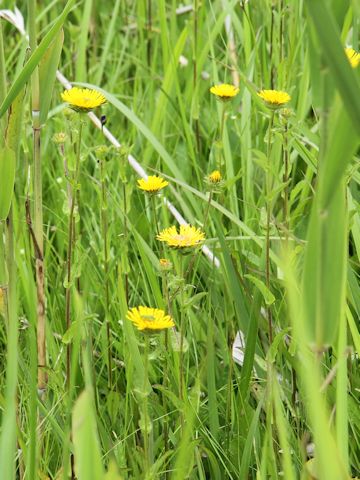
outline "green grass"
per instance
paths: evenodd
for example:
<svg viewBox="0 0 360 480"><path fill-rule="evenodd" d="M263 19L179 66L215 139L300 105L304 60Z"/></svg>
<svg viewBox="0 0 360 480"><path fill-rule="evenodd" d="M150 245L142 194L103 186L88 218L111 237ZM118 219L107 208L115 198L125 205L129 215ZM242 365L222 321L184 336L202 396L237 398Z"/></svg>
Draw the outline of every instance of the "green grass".
<svg viewBox="0 0 360 480"><path fill-rule="evenodd" d="M360 67L352 69L342 50L347 44L359 51L360 9L356 0L196 1L186 3L193 8L179 13L177 1L152 0L101 2L97 0L37 2L32 0L19 4L34 52L28 52L28 41L9 23L1 19L0 52L0 287L0 319L0 479L103 480L136 479L226 479L347 480L360 476L359 353L360 286L360 176L358 171L360 136ZM93 113L106 116L106 126L122 146L115 149L87 116L83 114L79 183L73 182L78 144L79 115L67 109L59 97L64 88L55 77L56 67L71 83L103 91L108 103ZM184 256L156 241L157 230L178 224L163 199L168 199L191 225L205 229L206 245L219 261L218 266L198 250ZM128 307L149 305L171 313L177 330L146 337L126 317ZM42 332L38 319L39 252L33 239L39 234L39 192L42 196L46 310L46 367L39 366L37 338ZM137 188L138 175L127 160L130 153L149 174L160 174L171 183L154 201ZM271 112L256 93L269 87L290 93L289 111L276 111L269 143ZM66 279L71 189L77 194L71 280ZM240 94L224 105L208 91L213 84L239 82ZM245 340L243 366L234 361L231 348L240 330ZM205 177L220 166L223 179L219 191L211 193ZM37 137L37 116L31 111L37 100L37 86L40 92L41 150L32 149ZM66 288L71 291L71 327L66 329ZM41 193L33 167L41 159ZM159 258L171 260L170 271L160 269ZM66 134L64 143L57 142L60 133ZM15 8L11 0L3 8ZM30 18L35 7L35 26Z"/></svg>

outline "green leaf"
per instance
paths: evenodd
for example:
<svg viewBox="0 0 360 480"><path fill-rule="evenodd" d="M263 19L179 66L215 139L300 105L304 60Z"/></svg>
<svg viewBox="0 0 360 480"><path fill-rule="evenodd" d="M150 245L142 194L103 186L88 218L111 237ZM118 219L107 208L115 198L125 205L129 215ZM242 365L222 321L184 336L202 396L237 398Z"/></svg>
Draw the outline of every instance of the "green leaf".
<svg viewBox="0 0 360 480"><path fill-rule="evenodd" d="M320 349L327 345L331 345L337 332L340 317L343 313L343 304L345 296L347 241L347 219L345 199L345 188L343 184L334 192L331 204L324 209L320 208L318 200L314 202L308 232L308 243L306 248L303 281L306 331L308 335L308 341Z"/></svg>
<svg viewBox="0 0 360 480"><path fill-rule="evenodd" d="M29 79L32 73L43 57L51 43L61 28L68 14L72 8L75 0L68 0L68 1L62 13L36 49L32 54L22 70L16 79L13 83L0 107L0 118L2 117L21 90Z"/></svg>
<svg viewBox="0 0 360 480"><path fill-rule="evenodd" d="M7 217L9 212L14 189L15 176L16 162L15 152L7 147L3 147L5 148L0 149L0 177L1 181L0 190L0 221L5 220Z"/></svg>
<svg viewBox="0 0 360 480"><path fill-rule="evenodd" d="M270 305L275 302L275 297L271 292L261 280L255 277L250 274L245 274L244 277L248 278L259 290L261 293L265 301L266 305Z"/></svg>
<svg viewBox="0 0 360 480"><path fill-rule="evenodd" d="M75 469L78 480L103 480L104 473L101 458L101 453L92 398L89 390L85 390L81 394L75 404L72 417L72 432L75 456Z"/></svg>
<svg viewBox="0 0 360 480"><path fill-rule="evenodd" d="M40 98L40 124L45 123L47 118L56 77L56 73L60 59L64 38L64 33L62 28L57 34L49 47L46 51L43 58L40 63L39 68L39 77L41 97Z"/></svg>
<svg viewBox="0 0 360 480"><path fill-rule="evenodd" d="M341 42L338 28L327 2L323 0L306 0L307 8L315 27L317 36L324 55L325 60L330 69L333 79L344 102L344 105L353 123L356 130L360 132L360 83L355 71L351 67L349 62L344 52L344 47Z"/></svg>

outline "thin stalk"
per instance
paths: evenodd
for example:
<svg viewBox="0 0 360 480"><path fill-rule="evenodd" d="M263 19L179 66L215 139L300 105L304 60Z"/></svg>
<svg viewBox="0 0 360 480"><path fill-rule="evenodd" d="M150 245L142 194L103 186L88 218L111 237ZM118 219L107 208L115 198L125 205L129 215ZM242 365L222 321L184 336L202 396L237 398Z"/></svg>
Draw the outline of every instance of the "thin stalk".
<svg viewBox="0 0 360 480"><path fill-rule="evenodd" d="M152 27L152 0L147 0L147 63L149 67L151 64L151 59L152 45L151 41Z"/></svg>
<svg viewBox="0 0 360 480"><path fill-rule="evenodd" d="M209 193L209 197L206 208L204 216L203 227L204 233L207 225L207 223L208 217L211 205L211 204L213 197L213 189L211 189Z"/></svg>
<svg viewBox="0 0 360 480"><path fill-rule="evenodd" d="M284 51L284 21L283 17L284 5L284 0L280 0L279 5L279 14L280 18L279 25L279 48L280 46L279 53L280 63L282 63Z"/></svg>
<svg viewBox="0 0 360 480"><path fill-rule="evenodd" d="M220 126L220 137L221 153L219 159L218 169L221 173L222 175L222 167L223 161L222 163L223 157L223 136L225 123L226 113L226 108L227 106L225 102L223 102L222 105L222 110Z"/></svg>
<svg viewBox="0 0 360 480"><path fill-rule="evenodd" d="M127 216L127 206L126 191L126 187L124 181L123 183L123 193L124 213L124 240L127 244L128 239L128 235ZM125 275L125 287L126 303L128 306L129 302L129 286L128 273L126 270Z"/></svg>
<svg viewBox="0 0 360 480"><path fill-rule="evenodd" d="M234 362L232 354L232 347L234 336L232 333L227 332L228 344L229 357L228 380L227 390L226 411L225 421L226 429L226 444L229 449L230 445L231 420L232 407L232 402L233 382L232 380L234 368Z"/></svg>
<svg viewBox="0 0 360 480"><path fill-rule="evenodd" d="M113 387L112 374L112 365L111 342L111 333L109 317L109 308L110 304L109 291L109 273L108 250L108 224L107 209L106 186L106 182L104 168L104 159L100 159L101 190L101 219L103 234L103 243L104 265L104 272L105 276L104 280L105 298L105 316L107 340L108 360L108 385L111 391Z"/></svg>
<svg viewBox="0 0 360 480"><path fill-rule="evenodd" d="M154 221L157 235L159 235L160 232L159 227L158 217L157 214L155 200L155 195L151 195L151 196L150 200L153 213ZM160 242L160 245L162 245L162 242Z"/></svg>
<svg viewBox="0 0 360 480"><path fill-rule="evenodd" d="M198 4L198 0L194 0L193 8L194 12L193 33L193 90L195 93L195 97L196 103L198 100L197 87L198 67L197 63L198 51L198 10L199 6ZM198 154L200 151L201 146L200 143L200 134L199 121L198 114L196 114L197 118L194 119L195 131L195 135ZM198 107L196 104L196 112L198 111Z"/></svg>
<svg viewBox="0 0 360 480"><path fill-rule="evenodd" d="M68 330L71 325L71 294L72 272L72 268L73 252L75 248L75 218L74 214L76 201L80 167L80 154L81 148L82 126L82 119L80 114L79 117L79 126L78 141L76 157L75 173L72 180L71 205L69 216L68 231L68 240L67 263L67 279L65 304L65 311L66 329ZM71 362L71 345L68 343L67 348L66 373L67 387L69 390L70 384Z"/></svg>
<svg viewBox="0 0 360 480"><path fill-rule="evenodd" d="M38 391L40 396L44 395L47 381L46 368L46 334L45 329L46 327L45 308L44 273L43 220L42 187L41 154L40 98L39 75L38 67L36 67L32 75L31 80L32 116L33 140L34 178L34 241L36 241L35 249L35 262L37 294L37 338L38 360ZM28 0L29 36L29 42L32 53L37 48L36 32L36 0Z"/></svg>
<svg viewBox="0 0 360 480"><path fill-rule="evenodd" d="M179 363L179 397L182 403L184 400L184 354L183 350L184 346L185 326L185 317L183 309L184 302L183 293L184 289L182 285L180 292L180 340ZM182 256L180 258L180 276L185 282L184 271L184 260ZM180 416L181 425L181 429L183 432L184 422L184 414L183 407Z"/></svg>
<svg viewBox="0 0 360 480"><path fill-rule="evenodd" d="M271 202L270 198L271 188L271 143L272 131L274 120L275 111L272 111L271 114L268 133L267 154L266 184L266 255L265 259L266 265L266 286L270 291L270 231L271 209ZM271 310L269 306L266 307L268 321L269 335L269 341L271 345L273 339L272 324L272 317Z"/></svg>
<svg viewBox="0 0 360 480"><path fill-rule="evenodd" d="M283 212L283 216L285 229L285 235L286 247L288 242L290 223L289 213L288 209L289 197L289 189L288 185L289 177L289 161L288 138L288 124L286 120L283 137L284 141L284 173L283 180L285 185L284 190Z"/></svg>
<svg viewBox="0 0 360 480"><path fill-rule="evenodd" d="M165 359L165 363L163 371L163 393L162 397L163 407L165 414L165 416L168 411L167 404L166 389L168 388L169 380L169 359L168 355L169 347L169 333L167 328L164 333L164 343ZM170 300L168 284L168 272L164 270L162 277L162 288L163 296L165 299L168 314L172 316L172 310ZM168 420L167 415L164 418L163 430L164 440L164 449L166 454L169 448ZM166 470L165 472L165 480L169 477Z"/></svg>
<svg viewBox="0 0 360 480"><path fill-rule="evenodd" d="M144 363L144 393L143 391L144 396L144 400L143 404L144 408L144 455L145 459L144 460L145 465L144 467L145 472L145 477L149 469L150 464L149 453L149 444L148 421L148 408L147 393L148 371L149 344L149 338L147 334L145 334Z"/></svg>
<svg viewBox="0 0 360 480"><path fill-rule="evenodd" d="M15 478L15 465L16 429L17 394L18 366L18 329L17 308L16 285L16 269L12 206L7 219L6 238L6 260L8 275L8 281L7 294L5 300L5 314L7 321L7 347L6 370L6 384L5 397L3 401L3 412L1 428L0 445L0 454L1 478Z"/></svg>
<svg viewBox="0 0 360 480"><path fill-rule="evenodd" d="M271 89L275 88L274 87L274 70L273 59L273 55L274 47L273 49L274 37L274 9L272 4L271 6L271 14L270 35L270 50L269 54L270 60L270 79Z"/></svg>

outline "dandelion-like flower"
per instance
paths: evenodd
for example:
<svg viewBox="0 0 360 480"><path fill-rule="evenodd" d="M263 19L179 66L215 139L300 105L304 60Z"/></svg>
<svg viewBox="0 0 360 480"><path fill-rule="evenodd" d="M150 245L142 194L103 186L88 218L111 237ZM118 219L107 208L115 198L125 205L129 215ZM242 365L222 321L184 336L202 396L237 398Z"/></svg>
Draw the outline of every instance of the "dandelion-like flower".
<svg viewBox="0 0 360 480"><path fill-rule="evenodd" d="M276 109L288 103L291 99L290 95L287 92L274 90L261 90L257 95L264 100L268 107Z"/></svg>
<svg viewBox="0 0 360 480"><path fill-rule="evenodd" d="M360 53L356 52L353 48L345 48L345 53L350 63L352 68L357 68L360 63Z"/></svg>
<svg viewBox="0 0 360 480"><path fill-rule="evenodd" d="M161 177L155 175L153 176L148 176L146 180L144 179L139 179L138 182L138 188L150 194L155 194L157 193L169 184L168 182Z"/></svg>
<svg viewBox="0 0 360 480"><path fill-rule="evenodd" d="M156 333L174 326L174 321L170 315L165 314L164 310L144 306L140 306L129 309L127 313L127 318L132 321L136 328L140 331L147 333Z"/></svg>
<svg viewBox="0 0 360 480"><path fill-rule="evenodd" d="M239 93L239 88L235 87L234 85L228 84L222 84L218 85L215 85L210 88L210 92L215 95L218 99L225 101L229 100L234 97Z"/></svg>
<svg viewBox="0 0 360 480"><path fill-rule="evenodd" d="M219 170L215 170L208 175L208 179L211 184L217 184L221 182L222 178L221 174Z"/></svg>
<svg viewBox="0 0 360 480"><path fill-rule="evenodd" d="M165 229L158 234L156 238L161 242L165 242L168 246L176 249L180 249L185 250L185 249L195 247L199 245L203 242L205 238L205 234L200 229L190 225L181 225L178 232L176 225Z"/></svg>
<svg viewBox="0 0 360 480"><path fill-rule="evenodd" d="M78 112L86 113L102 105L107 101L104 95L97 91L92 89L84 88L73 87L70 89L64 91L61 95L63 101L67 102L72 109Z"/></svg>

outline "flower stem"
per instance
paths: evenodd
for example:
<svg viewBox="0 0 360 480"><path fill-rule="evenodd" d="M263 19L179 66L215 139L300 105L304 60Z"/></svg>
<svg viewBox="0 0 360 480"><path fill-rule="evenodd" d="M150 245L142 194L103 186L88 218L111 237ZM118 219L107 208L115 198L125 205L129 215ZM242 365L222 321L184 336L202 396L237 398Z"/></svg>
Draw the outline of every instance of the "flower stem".
<svg viewBox="0 0 360 480"><path fill-rule="evenodd" d="M42 199L42 181L40 140L40 97L39 74L38 67L36 67L33 72L31 79L32 123L33 133L34 184L34 221L35 261L37 296L37 340L38 362L38 391L40 396L44 395L47 381L46 366L45 305L44 276L43 218ZM36 0L28 0L29 34L29 42L31 51L34 52L37 46L36 33Z"/></svg>
<svg viewBox="0 0 360 480"><path fill-rule="evenodd" d="M144 470L146 475L149 469L150 462L149 461L149 444L148 421L148 403L147 399L148 393L146 390L147 389L148 377L149 343L149 338L147 334L145 334L144 362L144 403L143 401L144 409L144 446L145 466Z"/></svg>
<svg viewBox="0 0 360 480"><path fill-rule="evenodd" d="M66 329L68 330L71 325L71 298L72 276L72 263L75 246L75 214L74 216L80 168L80 155L82 131L82 119L79 114L79 121L78 142L76 156L75 172L72 181L71 203L68 227L68 240L67 263L67 274L65 306ZM66 373L67 387L69 390L70 384L71 354L71 345L68 343L67 348Z"/></svg>
<svg viewBox="0 0 360 480"><path fill-rule="evenodd" d="M271 147L272 131L274 120L274 111L272 111L271 114L268 133L267 154L266 182L266 255L265 259L266 265L266 286L270 291L270 231L271 209L271 202L270 198L272 178L271 175ZM269 334L269 341L271 345L273 337L272 326L272 316L270 306L267 306L266 309L268 322Z"/></svg>
<svg viewBox="0 0 360 480"><path fill-rule="evenodd" d="M283 138L284 138L284 172L283 181L285 185L284 190L283 214L285 230L285 241L287 247L288 241L289 231L290 225L288 208L289 198L289 190L288 186L289 176L289 161L288 138L288 124L286 120Z"/></svg>
<svg viewBox="0 0 360 480"><path fill-rule="evenodd" d="M226 106L227 108L226 102L222 103L222 110L220 126L220 137L219 139L221 147L221 152L219 158L219 162L218 169L222 174L223 156L223 138L225 122L226 114Z"/></svg>
<svg viewBox="0 0 360 480"><path fill-rule="evenodd" d="M182 403L184 400L184 353L183 351L184 347L185 325L185 317L183 309L184 301L183 295L184 291L184 284L180 291L180 340L179 363L179 397ZM182 256L180 258L180 276L185 282L184 271L184 260ZM182 408L180 419L181 423L181 430L183 430L184 424L184 413Z"/></svg>
<svg viewBox="0 0 360 480"><path fill-rule="evenodd" d="M104 272L105 276L104 280L105 298L105 316L107 340L108 360L108 385L111 391L113 387L112 374L112 365L111 342L111 333L109 317L109 308L110 304L109 293L109 277L108 254L108 224L107 209L106 186L104 167L104 161L103 157L100 161L101 190L101 219L103 235Z"/></svg>

